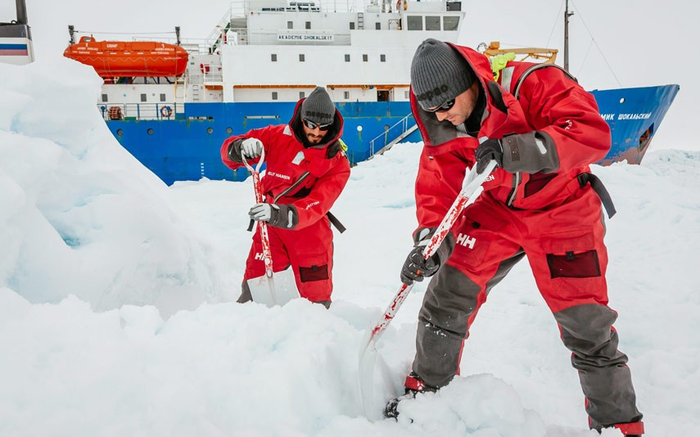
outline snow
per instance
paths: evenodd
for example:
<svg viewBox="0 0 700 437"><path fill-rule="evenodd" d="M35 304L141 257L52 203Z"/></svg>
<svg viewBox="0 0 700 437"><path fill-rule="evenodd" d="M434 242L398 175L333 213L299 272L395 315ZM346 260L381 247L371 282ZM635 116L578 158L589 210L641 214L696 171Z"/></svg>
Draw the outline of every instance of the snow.
<svg viewBox="0 0 700 437"><path fill-rule="evenodd" d="M420 144L405 144L354 168L348 186L332 211L349 229L335 238L335 292L331 310L298 299L281 308L235 303L250 243L247 210L253 202L252 183L202 180L166 186L122 149L106 128L94 105L101 84L90 68L60 58L19 67L0 64L0 322L0 436L396 436L461 435L479 437L581 437L598 435L587 429L582 393L553 319L537 291L526 262L518 265L490 296L475 323L465 349L460 376L442 391L405 402L399 421L368 419L363 412L358 379L358 352L369 327L373 326L400 286L398 272L411 245L411 233L416 224L413 187ZM642 166L617 165L592 168L612 193L619 213L608 224L610 305L619 312L620 349L627 353L648 435L688 435L700 413L700 276L696 254L700 236L700 152L669 149L648 154ZM380 341L373 388L386 401L387 388L399 388L413 357L416 319L426 284L417 285ZM604 430L603 436L619 435L614 430ZM384 381L382 360L390 378Z"/></svg>

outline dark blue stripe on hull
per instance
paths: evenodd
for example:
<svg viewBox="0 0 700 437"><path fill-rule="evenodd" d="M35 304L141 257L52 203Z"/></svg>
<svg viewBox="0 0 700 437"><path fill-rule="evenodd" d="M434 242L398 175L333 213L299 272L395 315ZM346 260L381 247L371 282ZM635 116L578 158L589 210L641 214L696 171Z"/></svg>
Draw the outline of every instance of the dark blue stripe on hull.
<svg viewBox="0 0 700 437"><path fill-rule="evenodd" d="M295 107L294 102L252 103L208 103L186 104L184 117L176 120L140 120L108 121L107 126L127 150L168 184L178 180L198 180L204 177L215 180L243 180L248 176L245 170L232 171L223 165L220 158L220 146L227 136L244 133L251 129L288 122ZM655 87L597 91L592 92L598 102L600 111L613 130L612 149L601 163L606 164L625 159L630 163L639 163L679 89L677 84ZM378 102L366 103L350 102L337 105L345 120L343 139L348 146L348 156L353 164L367 159L371 155L370 141L398 122L410 112L409 102ZM403 141L421 141L420 133L416 130ZM385 144L381 141L373 147L375 153Z"/></svg>

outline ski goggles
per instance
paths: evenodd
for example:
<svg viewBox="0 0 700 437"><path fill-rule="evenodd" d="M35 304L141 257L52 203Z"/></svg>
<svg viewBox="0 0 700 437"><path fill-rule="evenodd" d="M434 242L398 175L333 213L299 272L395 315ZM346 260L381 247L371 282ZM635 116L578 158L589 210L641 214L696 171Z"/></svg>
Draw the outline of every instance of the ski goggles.
<svg viewBox="0 0 700 437"><path fill-rule="evenodd" d="M431 113L441 112L445 112L448 111L455 105L456 99L451 99L438 106L430 108L424 108L424 111Z"/></svg>
<svg viewBox="0 0 700 437"><path fill-rule="evenodd" d="M307 119L303 119L303 122L307 128L313 130L317 128L322 131L324 131L328 130L333 123L334 122L324 124L316 123L312 121Z"/></svg>

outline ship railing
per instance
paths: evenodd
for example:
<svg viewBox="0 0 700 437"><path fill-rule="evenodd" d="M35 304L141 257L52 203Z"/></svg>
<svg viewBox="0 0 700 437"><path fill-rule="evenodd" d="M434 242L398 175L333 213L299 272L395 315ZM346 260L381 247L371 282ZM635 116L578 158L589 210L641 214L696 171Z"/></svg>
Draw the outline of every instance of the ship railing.
<svg viewBox="0 0 700 437"><path fill-rule="evenodd" d="M370 141L370 157L376 154L381 154L392 147L395 144L400 141L414 131L417 127L413 114L409 114L390 127L385 127L385 131Z"/></svg>
<svg viewBox="0 0 700 437"><path fill-rule="evenodd" d="M177 102L160 102L158 103L100 103L97 106L104 120L112 121L119 120L175 120L179 108Z"/></svg>

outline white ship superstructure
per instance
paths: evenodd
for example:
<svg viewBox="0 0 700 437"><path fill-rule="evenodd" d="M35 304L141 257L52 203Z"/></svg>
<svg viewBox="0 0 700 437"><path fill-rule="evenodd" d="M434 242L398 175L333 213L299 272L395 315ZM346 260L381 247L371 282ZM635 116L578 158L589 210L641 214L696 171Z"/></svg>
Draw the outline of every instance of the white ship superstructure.
<svg viewBox="0 0 700 437"><path fill-rule="evenodd" d="M290 2L283 0L248 0L233 4L230 15L219 26L221 32L210 46L214 48L211 54L192 54L188 70L186 101L237 102L296 101L318 85L326 86L335 102L408 101L410 63L416 48L423 40L430 37L451 41L457 39L464 14L460 2L432 1L371 4L360 10L345 7L345 11L339 11L336 3Z"/></svg>

